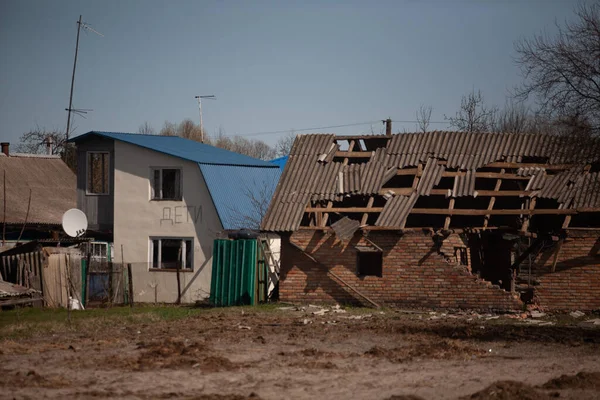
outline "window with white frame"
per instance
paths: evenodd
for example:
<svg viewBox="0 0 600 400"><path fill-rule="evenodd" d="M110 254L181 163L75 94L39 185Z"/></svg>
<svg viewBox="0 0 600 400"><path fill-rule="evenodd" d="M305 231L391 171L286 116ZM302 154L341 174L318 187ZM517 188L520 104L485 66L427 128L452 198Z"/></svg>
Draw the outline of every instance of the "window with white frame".
<svg viewBox="0 0 600 400"><path fill-rule="evenodd" d="M109 159L110 155L109 152L87 152L87 159L86 167L87 171L87 194L94 194L98 195L109 194L109 165L110 167Z"/></svg>
<svg viewBox="0 0 600 400"><path fill-rule="evenodd" d="M151 183L152 189L151 200L182 200L181 169L179 168L152 168L151 173Z"/></svg>
<svg viewBox="0 0 600 400"><path fill-rule="evenodd" d="M151 269L176 269L193 270L193 239L185 238L150 238Z"/></svg>

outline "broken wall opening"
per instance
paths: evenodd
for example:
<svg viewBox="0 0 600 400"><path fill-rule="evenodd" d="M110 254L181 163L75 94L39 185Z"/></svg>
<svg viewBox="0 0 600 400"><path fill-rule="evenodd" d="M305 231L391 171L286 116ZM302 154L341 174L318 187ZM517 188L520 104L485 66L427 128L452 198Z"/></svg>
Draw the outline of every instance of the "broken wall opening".
<svg viewBox="0 0 600 400"><path fill-rule="evenodd" d="M496 232L482 232L468 235L468 244L471 257L471 267L472 273L485 280L497 285L506 291L510 291L512 287L512 277L513 275L511 267L512 261L512 250L513 246L512 242L504 239L502 233Z"/></svg>

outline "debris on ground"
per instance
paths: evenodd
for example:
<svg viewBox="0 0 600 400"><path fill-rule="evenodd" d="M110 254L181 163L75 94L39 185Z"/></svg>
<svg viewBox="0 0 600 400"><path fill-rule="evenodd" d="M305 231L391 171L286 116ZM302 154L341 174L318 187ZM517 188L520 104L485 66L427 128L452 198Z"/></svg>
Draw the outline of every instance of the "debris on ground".
<svg viewBox="0 0 600 400"><path fill-rule="evenodd" d="M546 313L538 311L532 310L534 311L530 311L530 316L533 318L541 318L547 315L546 314Z"/></svg>
<svg viewBox="0 0 600 400"><path fill-rule="evenodd" d="M574 311L569 314L569 315L574 318L579 318L584 316L586 314L580 311Z"/></svg>
<svg viewBox="0 0 600 400"><path fill-rule="evenodd" d="M584 321L584 324L593 325L600 325L600 318L596 318L598 319L592 319Z"/></svg>

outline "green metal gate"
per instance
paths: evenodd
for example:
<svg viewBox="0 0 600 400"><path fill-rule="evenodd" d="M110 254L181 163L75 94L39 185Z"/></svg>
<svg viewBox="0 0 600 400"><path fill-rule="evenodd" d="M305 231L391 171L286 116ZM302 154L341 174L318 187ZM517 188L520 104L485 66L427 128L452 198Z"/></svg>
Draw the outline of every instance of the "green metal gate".
<svg viewBox="0 0 600 400"><path fill-rule="evenodd" d="M265 271L264 262L259 262L257 239L239 239L235 240L221 239L216 239L214 243L210 300L213 305L220 306L247 305L254 305L266 298L262 292L267 288L264 281Z"/></svg>

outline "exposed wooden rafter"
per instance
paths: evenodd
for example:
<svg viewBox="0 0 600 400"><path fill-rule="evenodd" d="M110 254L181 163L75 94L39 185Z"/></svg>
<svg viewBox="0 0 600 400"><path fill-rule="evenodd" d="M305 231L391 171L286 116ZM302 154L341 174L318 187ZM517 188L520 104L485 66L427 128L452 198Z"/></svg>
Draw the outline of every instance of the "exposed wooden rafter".
<svg viewBox="0 0 600 400"><path fill-rule="evenodd" d="M497 197L508 196L530 196L533 191L526 191L508 190L504 191L498 190L477 190L478 197L487 196L493 196ZM384 188L379 191L379 194L383 195L390 191L394 192L397 195L409 195L415 190L411 187L407 187L405 188ZM449 189L432 189L429 195L440 195L447 196Z"/></svg>
<svg viewBox="0 0 600 400"><path fill-rule="evenodd" d="M492 195L488 204L487 210L492 210L495 203L495 199L496 195ZM499 192L502 183L502 179L497 179L494 189L494 192ZM486 214L484 218L484 228L488 227L490 216L491 218L491 214ZM506 171L502 168L501 173L503 173Z"/></svg>
<svg viewBox="0 0 600 400"><path fill-rule="evenodd" d="M545 215L558 214L563 215L576 214L582 210L570 209L536 209L532 210L514 209L489 210L481 209L463 209L431 208L413 208L411 211L412 214L427 214L450 215L482 215L480 216L491 215ZM305 212L324 212L365 213L379 213L383 211L383 207L338 207L326 208L308 207ZM600 212L600 208L586 209L586 212Z"/></svg>

